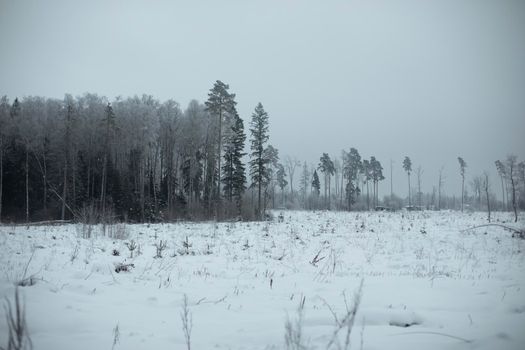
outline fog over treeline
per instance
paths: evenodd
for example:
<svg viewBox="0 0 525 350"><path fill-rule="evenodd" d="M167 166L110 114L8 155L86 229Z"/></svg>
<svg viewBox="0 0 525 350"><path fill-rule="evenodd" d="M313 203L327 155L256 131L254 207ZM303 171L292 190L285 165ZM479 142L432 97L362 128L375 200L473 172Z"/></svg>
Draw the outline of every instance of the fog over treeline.
<svg viewBox="0 0 525 350"><path fill-rule="evenodd" d="M462 178L463 197L446 195L444 189L447 179L442 169L437 175L439 180L430 193L421 188L422 167L412 163L409 156L399 154L409 185L407 194L395 190L379 192L379 183L390 184L390 160L378 159L366 149L358 149L350 145L336 154L329 154L320 143L316 163L286 153L273 146L269 127L272 118L260 103L255 106L251 116L238 116L236 94L226 84L217 80L208 92L208 99L203 102L193 100L184 108L173 100L161 101L150 95L111 99L94 94L75 96L67 95L62 99L32 96L11 101L3 95L0 105L0 220L5 221L27 221L55 219L89 220L94 221L121 220L137 222L167 221L177 219L261 219L267 209L350 210L397 209L407 206L411 209L427 209L486 210L489 204L492 210L525 209L525 163L512 154L486 165L497 171L500 178L491 180L487 173L466 174L469 159L457 158L457 176Z"/></svg>

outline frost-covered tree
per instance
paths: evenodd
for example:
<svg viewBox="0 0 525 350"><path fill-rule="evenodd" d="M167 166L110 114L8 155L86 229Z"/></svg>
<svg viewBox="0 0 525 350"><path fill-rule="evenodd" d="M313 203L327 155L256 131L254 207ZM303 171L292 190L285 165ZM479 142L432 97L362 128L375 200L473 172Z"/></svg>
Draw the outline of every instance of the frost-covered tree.
<svg viewBox="0 0 525 350"><path fill-rule="evenodd" d="M284 207L285 203L285 188L288 184L288 182L286 179L287 174L286 174L284 166L280 163L277 166L276 178L277 182L278 185L281 190L282 200L282 204Z"/></svg>
<svg viewBox="0 0 525 350"><path fill-rule="evenodd" d="M443 188L445 183L444 166L442 166L439 171L438 176L438 210L441 210L442 206L442 198Z"/></svg>
<svg viewBox="0 0 525 350"><path fill-rule="evenodd" d="M412 169L412 164L410 158L407 156L405 156L403 163L403 168L407 174L408 178L408 196L409 206L411 206L411 193L410 176Z"/></svg>
<svg viewBox="0 0 525 350"><path fill-rule="evenodd" d="M266 174L263 180L264 193L263 214L267 207L268 200L271 195L272 201L272 206L275 207L275 187L277 184L276 173L278 168L279 154L277 149L271 145L269 145L265 148L263 158L267 160L267 169L265 173Z"/></svg>
<svg viewBox="0 0 525 350"><path fill-rule="evenodd" d="M265 153L265 147L269 137L268 131L269 129L269 120L268 115L261 103L258 103L252 116L250 124L251 142L251 159L249 164L250 168L250 174L253 186L257 188L257 208L256 212L258 217L262 219L262 201L263 187L268 179L269 177L269 166L270 160Z"/></svg>
<svg viewBox="0 0 525 350"><path fill-rule="evenodd" d="M284 160L285 160L285 165L286 169L288 172L290 188L291 197L293 198L294 194L293 185L294 176L296 168L299 166L301 166L301 162L296 158L291 156L286 156Z"/></svg>
<svg viewBox="0 0 525 350"><path fill-rule="evenodd" d="M310 172L307 164L305 160L302 167L302 170L299 182L300 188L302 195L303 208L307 208L308 190L309 187L311 187L310 178Z"/></svg>
<svg viewBox="0 0 525 350"><path fill-rule="evenodd" d="M423 172L424 172L421 166L421 165L417 168L416 172L418 189L417 195L418 197L418 205L421 209L422 203L422 196L423 194L421 190L421 185Z"/></svg>

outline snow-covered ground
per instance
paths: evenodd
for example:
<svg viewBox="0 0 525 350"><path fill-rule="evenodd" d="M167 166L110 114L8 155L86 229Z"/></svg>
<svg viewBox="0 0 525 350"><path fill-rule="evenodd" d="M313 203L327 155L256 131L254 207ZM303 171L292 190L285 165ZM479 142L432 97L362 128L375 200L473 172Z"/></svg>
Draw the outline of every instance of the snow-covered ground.
<svg viewBox="0 0 525 350"><path fill-rule="evenodd" d="M93 227L92 238L81 238L87 227L80 225L29 227L0 226L0 298L13 301L16 282L31 277L34 285L19 288L25 302L27 322L34 349L70 350L117 349L186 349L181 317L183 301L186 294L192 323L191 349L285 349L285 323L294 337L308 349L345 348L349 320L353 320L350 349L525 349L525 241L498 227L486 227L468 231L461 230L487 222L484 213L429 212L385 213L284 212L284 223L189 223L121 226L112 228L115 235L127 235L126 239L113 239L100 235L101 227ZM0 346L6 346L7 329L5 310L0 308ZM522 216L517 224L512 223L510 214L496 213L496 219L514 227L525 227L525 220ZM161 258L154 258L160 240L168 242ZM351 313L362 281L360 304L354 318ZM129 271L115 272L117 263L133 264ZM127 245L132 239L138 246L132 259ZM113 249L121 254L114 257Z"/></svg>

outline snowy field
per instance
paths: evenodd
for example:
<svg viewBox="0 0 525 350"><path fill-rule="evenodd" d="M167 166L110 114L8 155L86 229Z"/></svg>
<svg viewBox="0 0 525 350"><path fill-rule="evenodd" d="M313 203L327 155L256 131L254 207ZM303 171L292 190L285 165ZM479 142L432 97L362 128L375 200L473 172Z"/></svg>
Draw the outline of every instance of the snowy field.
<svg viewBox="0 0 525 350"><path fill-rule="evenodd" d="M0 296L5 303L14 299L15 283L22 281L30 285L19 288L25 302L27 322L34 350L155 349L187 349L181 314L186 294L191 326L191 349L286 349L286 323L292 339L291 349L357 349L525 349L525 239L513 238L511 232L495 226L461 231L486 222L486 214L445 212L386 213L284 212L284 222L256 223L189 223L115 226L110 234L126 239L109 238L101 235L101 226L92 227L91 238L84 238L90 227L79 225L27 227L0 226ZM0 347L6 347L7 329L4 308L0 308ZM496 219L514 227L525 227L524 216L514 225L509 214L495 213ZM160 241L168 243L160 257L154 258ZM128 271L115 272L119 264L128 264ZM137 245L132 258L128 246L133 240ZM350 329L350 345L345 339ZM358 300L357 314L352 313Z"/></svg>

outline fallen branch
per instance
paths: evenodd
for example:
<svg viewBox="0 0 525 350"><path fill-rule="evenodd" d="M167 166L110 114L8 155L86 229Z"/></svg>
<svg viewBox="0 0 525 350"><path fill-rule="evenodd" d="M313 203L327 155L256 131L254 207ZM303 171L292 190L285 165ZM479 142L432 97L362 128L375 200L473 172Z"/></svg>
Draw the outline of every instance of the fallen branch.
<svg viewBox="0 0 525 350"><path fill-rule="evenodd" d="M225 296L219 299L215 300L206 300L206 297L204 297L199 300L194 304L196 305L204 304L208 303L217 304L224 301L227 297L227 295L225 295Z"/></svg>
<svg viewBox="0 0 525 350"><path fill-rule="evenodd" d="M484 227L493 226L500 227L507 230L520 235L524 235L524 231L523 229L519 229L504 225L495 223L488 223L490 224L485 224L471 227L460 231L460 232L464 232L475 229Z"/></svg>
<svg viewBox="0 0 525 350"><path fill-rule="evenodd" d="M447 337L465 342L466 343L470 343L474 342L471 340L456 336L444 333L428 331L419 331L417 332L410 332L395 334L391 334L391 336L399 336L415 334L416 334L437 335Z"/></svg>
<svg viewBox="0 0 525 350"><path fill-rule="evenodd" d="M70 220L47 220L45 221L31 222L25 223L21 223L13 224L13 226L47 226L60 225L72 223L72 221Z"/></svg>

